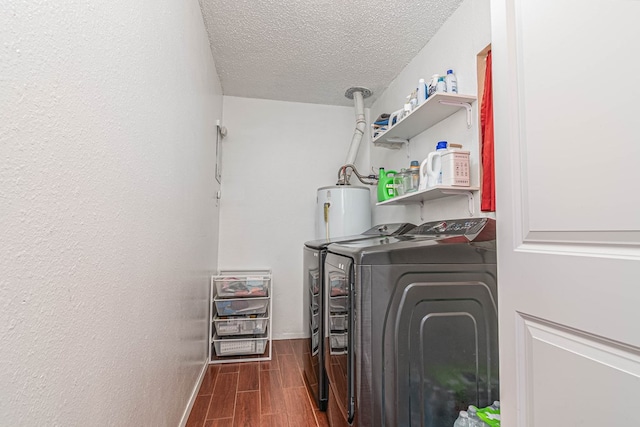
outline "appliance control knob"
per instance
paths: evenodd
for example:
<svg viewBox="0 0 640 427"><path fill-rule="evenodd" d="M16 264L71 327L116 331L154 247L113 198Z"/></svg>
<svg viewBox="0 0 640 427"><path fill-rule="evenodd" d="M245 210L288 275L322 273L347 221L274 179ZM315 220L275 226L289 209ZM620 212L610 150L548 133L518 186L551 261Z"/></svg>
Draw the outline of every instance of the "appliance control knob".
<svg viewBox="0 0 640 427"><path fill-rule="evenodd" d="M440 232L442 232L446 230L447 228L447 223L445 222L441 222L441 223L433 227L434 230Z"/></svg>

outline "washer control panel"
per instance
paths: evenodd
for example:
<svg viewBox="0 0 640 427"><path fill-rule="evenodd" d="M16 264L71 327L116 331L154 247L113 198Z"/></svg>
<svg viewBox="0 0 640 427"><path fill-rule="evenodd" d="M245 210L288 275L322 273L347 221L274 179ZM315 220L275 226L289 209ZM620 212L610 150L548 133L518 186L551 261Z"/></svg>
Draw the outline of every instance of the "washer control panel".
<svg viewBox="0 0 640 427"><path fill-rule="evenodd" d="M409 234L414 235L426 236L449 235L458 235L477 234L487 224L487 218L469 218L467 219L460 219L428 222L421 225L412 230Z"/></svg>

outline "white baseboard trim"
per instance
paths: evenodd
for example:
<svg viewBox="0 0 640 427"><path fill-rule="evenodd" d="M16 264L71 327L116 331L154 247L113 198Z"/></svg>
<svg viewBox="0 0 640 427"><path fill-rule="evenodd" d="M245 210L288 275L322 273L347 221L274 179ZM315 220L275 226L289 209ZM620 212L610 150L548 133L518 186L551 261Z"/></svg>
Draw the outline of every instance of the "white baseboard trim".
<svg viewBox="0 0 640 427"><path fill-rule="evenodd" d="M310 337L304 332L291 332L287 333L282 333L274 334L272 337L273 340L297 339L308 338Z"/></svg>
<svg viewBox="0 0 640 427"><path fill-rule="evenodd" d="M207 371L209 365L207 359L203 366L197 381L192 392L180 422L179 427L185 427L192 408L195 402L199 389Z"/></svg>

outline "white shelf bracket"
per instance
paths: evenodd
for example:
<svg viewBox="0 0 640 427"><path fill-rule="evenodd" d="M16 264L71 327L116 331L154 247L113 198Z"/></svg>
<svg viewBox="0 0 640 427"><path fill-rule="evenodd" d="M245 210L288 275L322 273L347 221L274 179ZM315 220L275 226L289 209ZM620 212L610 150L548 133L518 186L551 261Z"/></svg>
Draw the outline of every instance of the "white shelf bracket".
<svg viewBox="0 0 640 427"><path fill-rule="evenodd" d="M465 108L467 112L467 127L471 129L472 119L472 108L470 103L459 102L447 101L440 100L439 103L443 105L446 105L461 108Z"/></svg>
<svg viewBox="0 0 640 427"><path fill-rule="evenodd" d="M400 149L404 144L408 144L410 140L399 138L392 137L390 138L383 138L380 140L374 142L375 146L381 147L389 149Z"/></svg>
<svg viewBox="0 0 640 427"><path fill-rule="evenodd" d="M452 191L442 190L443 195L444 194L457 195L466 195L468 199L468 209L471 216L475 215L474 214L474 199L473 192L471 191Z"/></svg>

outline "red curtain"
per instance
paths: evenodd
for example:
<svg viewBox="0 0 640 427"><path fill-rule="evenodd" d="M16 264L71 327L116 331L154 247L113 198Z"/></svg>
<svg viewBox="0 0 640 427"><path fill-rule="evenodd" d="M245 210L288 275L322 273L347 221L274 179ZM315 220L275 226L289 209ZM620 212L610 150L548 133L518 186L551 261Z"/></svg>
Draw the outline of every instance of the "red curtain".
<svg viewBox="0 0 640 427"><path fill-rule="evenodd" d="M481 124L482 146L482 172L481 195L481 210L486 211L495 212L495 185L494 152L494 126L493 111L492 88L492 68L491 51L489 51L486 61L486 71L484 83L484 90L481 107Z"/></svg>

